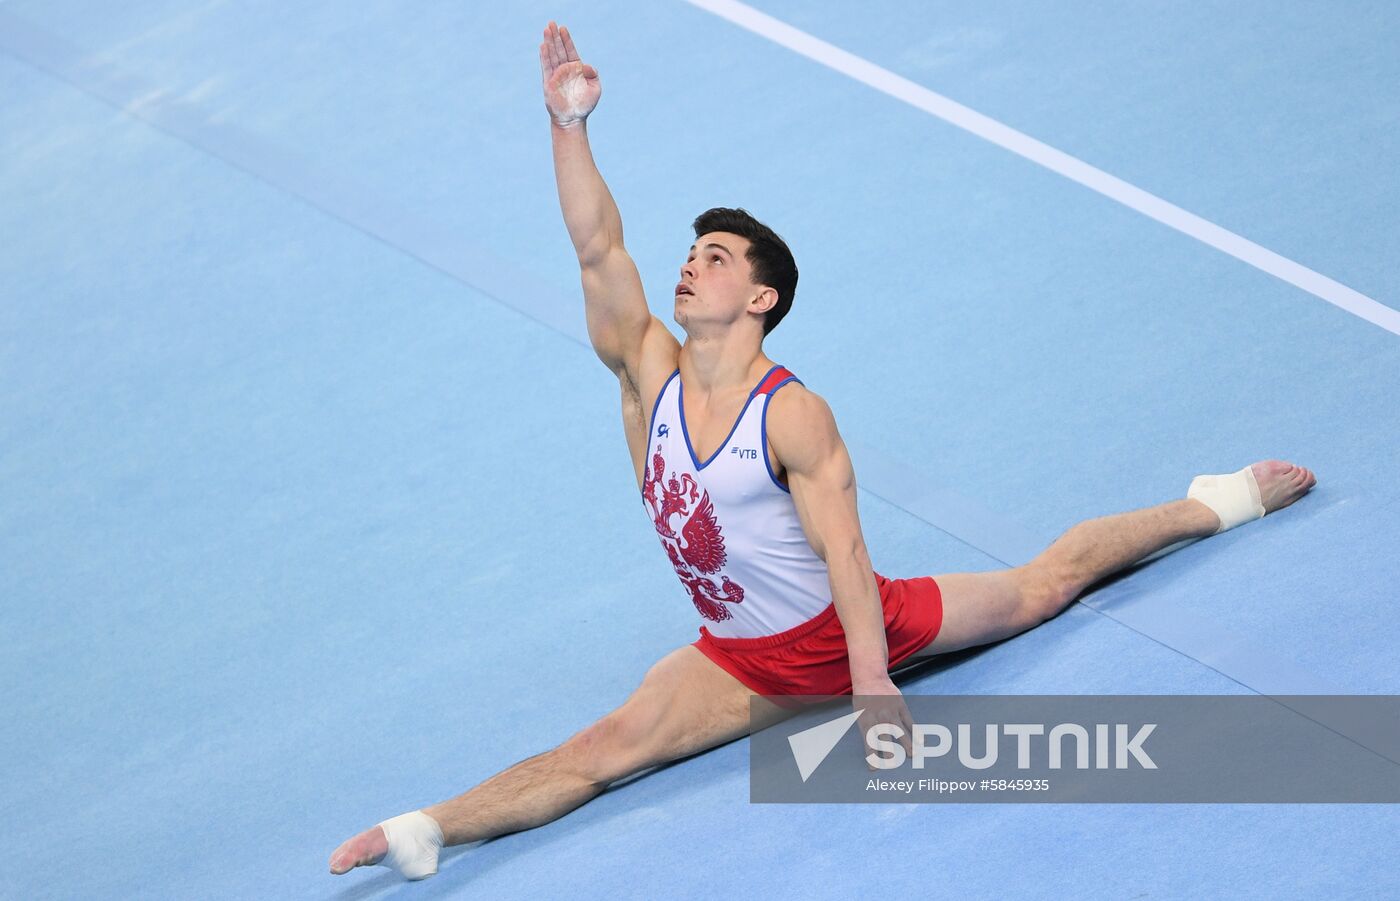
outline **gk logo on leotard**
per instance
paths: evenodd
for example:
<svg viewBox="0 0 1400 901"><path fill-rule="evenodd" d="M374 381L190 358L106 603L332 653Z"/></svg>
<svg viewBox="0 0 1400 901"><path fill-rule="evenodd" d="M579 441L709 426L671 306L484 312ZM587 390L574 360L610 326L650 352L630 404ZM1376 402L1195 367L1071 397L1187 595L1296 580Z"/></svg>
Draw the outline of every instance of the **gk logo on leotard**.
<svg viewBox="0 0 1400 901"><path fill-rule="evenodd" d="M731 454L737 454L742 459L757 459L757 449L745 449L737 447L731 447Z"/></svg>
<svg viewBox="0 0 1400 901"><path fill-rule="evenodd" d="M669 427L667 424L663 424L658 427L657 433L659 437L663 437L667 436L669 431Z"/></svg>

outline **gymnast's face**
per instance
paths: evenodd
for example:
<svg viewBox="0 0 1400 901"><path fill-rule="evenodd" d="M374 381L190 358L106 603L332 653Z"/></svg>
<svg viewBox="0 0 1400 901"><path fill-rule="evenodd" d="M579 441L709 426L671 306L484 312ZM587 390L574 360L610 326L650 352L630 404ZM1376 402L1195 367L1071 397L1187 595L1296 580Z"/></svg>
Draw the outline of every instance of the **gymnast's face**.
<svg viewBox="0 0 1400 901"><path fill-rule="evenodd" d="M675 319L685 328L702 323L727 324L739 321L746 315L757 315L761 327L763 310L748 312L754 302L765 304L761 296L765 289L751 282L752 268L745 255L751 243L746 238L726 232L712 232L698 237L688 252L687 260L680 270L681 280L675 288Z"/></svg>

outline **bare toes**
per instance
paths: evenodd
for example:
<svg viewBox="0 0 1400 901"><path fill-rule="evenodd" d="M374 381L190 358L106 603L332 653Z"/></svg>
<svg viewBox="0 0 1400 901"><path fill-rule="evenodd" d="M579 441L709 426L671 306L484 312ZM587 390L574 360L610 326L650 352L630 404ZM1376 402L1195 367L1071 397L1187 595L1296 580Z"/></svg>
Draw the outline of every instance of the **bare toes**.
<svg viewBox="0 0 1400 901"><path fill-rule="evenodd" d="M376 826L346 841L332 853L329 863L331 873L338 876L359 866L370 865L382 860L387 852L387 839L381 827Z"/></svg>

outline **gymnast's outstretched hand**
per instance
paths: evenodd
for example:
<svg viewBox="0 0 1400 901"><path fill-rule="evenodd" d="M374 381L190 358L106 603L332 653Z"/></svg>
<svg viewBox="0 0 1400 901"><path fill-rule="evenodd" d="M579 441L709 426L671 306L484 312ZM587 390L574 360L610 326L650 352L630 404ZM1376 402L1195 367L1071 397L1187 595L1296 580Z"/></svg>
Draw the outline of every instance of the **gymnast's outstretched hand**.
<svg viewBox="0 0 1400 901"><path fill-rule="evenodd" d="M565 128L581 124L597 105L601 95L601 83L596 70L581 61L568 30L551 21L544 33L544 39L540 46L540 58L545 104L554 123Z"/></svg>

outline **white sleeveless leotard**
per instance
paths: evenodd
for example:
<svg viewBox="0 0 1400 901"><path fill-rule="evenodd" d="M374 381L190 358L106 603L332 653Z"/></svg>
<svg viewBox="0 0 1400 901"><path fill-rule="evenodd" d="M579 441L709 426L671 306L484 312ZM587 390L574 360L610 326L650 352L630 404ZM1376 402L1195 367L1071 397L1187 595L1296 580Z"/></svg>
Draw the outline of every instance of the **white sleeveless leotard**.
<svg viewBox="0 0 1400 901"><path fill-rule="evenodd" d="M788 488L777 481L769 463L766 441L766 411L773 393L796 377L776 364L753 390L726 440L704 462L696 459L683 415L682 386L677 368L656 398L648 434L647 461L642 492L644 504L670 561L711 635L722 638L755 638L787 631L822 613L832 603L827 566L808 543Z"/></svg>

